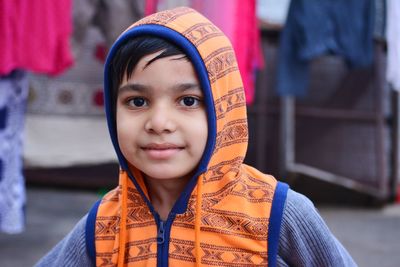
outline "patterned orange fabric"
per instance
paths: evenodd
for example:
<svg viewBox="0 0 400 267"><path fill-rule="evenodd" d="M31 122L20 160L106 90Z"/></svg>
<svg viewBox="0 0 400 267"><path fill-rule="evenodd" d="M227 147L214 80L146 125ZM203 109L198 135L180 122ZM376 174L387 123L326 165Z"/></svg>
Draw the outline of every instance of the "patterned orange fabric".
<svg viewBox="0 0 400 267"><path fill-rule="evenodd" d="M277 182L272 176L266 175L243 163L248 144L248 133L244 90L232 47L225 35L215 26L200 14L190 8L178 8L154 14L139 21L131 26L123 35L135 28L145 24L155 24L170 28L186 37L197 49L207 69L213 97L216 122L215 145L205 173L199 176L197 184L190 196L186 212L176 215L172 225L169 242L168 266L266 266L268 262L267 255L267 245L268 229L272 202ZM96 266L157 266L157 227L156 222L147 204L125 171L120 171L119 186L104 197L98 209L95 232ZM133 170L133 175L147 195L140 172Z"/></svg>

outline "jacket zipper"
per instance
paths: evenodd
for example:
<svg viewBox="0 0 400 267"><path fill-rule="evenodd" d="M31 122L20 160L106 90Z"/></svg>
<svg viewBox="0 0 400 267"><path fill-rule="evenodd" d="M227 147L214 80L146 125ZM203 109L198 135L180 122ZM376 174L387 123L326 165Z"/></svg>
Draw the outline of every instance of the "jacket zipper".
<svg viewBox="0 0 400 267"><path fill-rule="evenodd" d="M172 223L174 219L174 214L170 213L166 221L161 220L158 215L157 218L157 224L158 228L157 237L157 266L159 267L163 267L168 266L169 250L169 245L170 231Z"/></svg>
<svg viewBox="0 0 400 267"><path fill-rule="evenodd" d="M157 240L157 244L162 245L164 243L165 239L165 231L164 226L166 222L165 222L161 220L160 221L158 229Z"/></svg>

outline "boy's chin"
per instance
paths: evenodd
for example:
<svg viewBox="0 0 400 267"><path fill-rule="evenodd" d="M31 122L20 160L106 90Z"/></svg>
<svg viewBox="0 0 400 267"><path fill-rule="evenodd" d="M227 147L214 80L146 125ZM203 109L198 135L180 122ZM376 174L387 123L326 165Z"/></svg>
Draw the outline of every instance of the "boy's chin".
<svg viewBox="0 0 400 267"><path fill-rule="evenodd" d="M169 172L167 171L153 172L149 172L141 171L143 175L144 178L153 180L162 181L182 180L187 180L191 178L193 174L193 171L188 173L186 172L179 172L173 171Z"/></svg>
<svg viewBox="0 0 400 267"><path fill-rule="evenodd" d="M184 170L180 170L175 167L171 166L167 168L159 168L159 169L155 171L154 166L146 170L145 168L138 168L131 164L128 165L130 169L133 174L138 171L139 171L144 179L151 180L165 181L172 180L187 180L189 179L193 176L194 172L197 168L197 167L190 171Z"/></svg>
<svg viewBox="0 0 400 267"><path fill-rule="evenodd" d="M159 181L166 180L177 180L184 179L188 177L188 175L172 175L174 174L169 175L164 173L165 174L153 174L155 173L149 174L143 173L144 178L154 180L161 180Z"/></svg>

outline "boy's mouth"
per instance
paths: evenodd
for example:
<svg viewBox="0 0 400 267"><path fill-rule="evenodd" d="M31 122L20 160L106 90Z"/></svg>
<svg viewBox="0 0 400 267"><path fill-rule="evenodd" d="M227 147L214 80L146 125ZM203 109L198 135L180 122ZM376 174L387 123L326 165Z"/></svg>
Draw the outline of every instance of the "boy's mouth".
<svg viewBox="0 0 400 267"><path fill-rule="evenodd" d="M184 149L184 148L185 147L170 143L151 143L141 147L144 152L146 153L148 157L158 160L167 159L173 156L180 151Z"/></svg>

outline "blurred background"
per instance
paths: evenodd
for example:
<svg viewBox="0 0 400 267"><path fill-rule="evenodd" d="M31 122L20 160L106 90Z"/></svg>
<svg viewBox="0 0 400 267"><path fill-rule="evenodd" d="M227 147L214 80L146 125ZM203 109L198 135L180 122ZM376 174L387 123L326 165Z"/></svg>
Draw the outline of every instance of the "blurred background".
<svg viewBox="0 0 400 267"><path fill-rule="evenodd" d="M0 0L0 266L31 266L62 238L104 193L117 185L118 165L108 134L103 107L103 65L109 47L124 29L147 14L178 6L189 6L201 12L225 32L234 46L246 91L250 135L246 163L275 176L314 201L330 228L350 252L360 266L400 266L399 116L400 64L400 1L390 0L189 0Z"/></svg>

